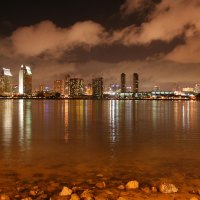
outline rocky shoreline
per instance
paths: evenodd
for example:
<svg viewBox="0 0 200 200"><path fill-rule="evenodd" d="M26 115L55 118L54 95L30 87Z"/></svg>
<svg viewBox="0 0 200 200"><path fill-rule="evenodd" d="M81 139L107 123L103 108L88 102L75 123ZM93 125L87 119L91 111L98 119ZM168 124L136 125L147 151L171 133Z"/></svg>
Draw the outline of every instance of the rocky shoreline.
<svg viewBox="0 0 200 200"><path fill-rule="evenodd" d="M133 179L129 181L117 180L113 180L103 176L103 174L98 174L93 179L89 179L83 182L73 181L75 182L64 182L57 180L39 180L31 182L19 180L9 185L6 184L0 185L0 200L10 200L14 199L19 200L35 200L33 199L42 200L107 200L130 200L137 199L135 200L143 199L176 200L200 200L200 189L196 185L192 190L184 191L181 187L177 187L175 184L168 182L161 182L158 184L149 184L143 183Z"/></svg>

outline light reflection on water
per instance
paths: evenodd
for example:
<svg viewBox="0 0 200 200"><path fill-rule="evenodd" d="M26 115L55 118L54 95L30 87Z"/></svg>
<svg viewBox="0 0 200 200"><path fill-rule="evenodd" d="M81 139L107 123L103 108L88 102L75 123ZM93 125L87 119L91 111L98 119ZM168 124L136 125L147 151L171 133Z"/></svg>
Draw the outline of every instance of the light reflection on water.
<svg viewBox="0 0 200 200"><path fill-rule="evenodd" d="M178 169L179 173L187 173L188 170L198 174L200 171L199 167L200 161L199 152L200 154L200 102L196 101L139 101L107 100L105 101L77 100L0 100L0 160L1 164L0 169L1 175L8 170L13 171L20 177L29 178L39 171L46 176L54 175L75 176L78 174L83 177L92 172L112 173L116 171L122 173L148 173L149 176L154 177L167 173L169 177L173 170ZM175 166L173 169L168 166Z"/></svg>

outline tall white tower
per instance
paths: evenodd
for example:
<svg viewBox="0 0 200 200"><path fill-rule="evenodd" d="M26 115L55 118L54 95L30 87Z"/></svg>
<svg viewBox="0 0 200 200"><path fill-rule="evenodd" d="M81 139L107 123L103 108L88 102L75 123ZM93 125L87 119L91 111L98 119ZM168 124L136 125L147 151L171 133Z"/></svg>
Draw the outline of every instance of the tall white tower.
<svg viewBox="0 0 200 200"><path fill-rule="evenodd" d="M29 66L21 65L19 73L19 94L24 95L24 94L29 95L33 94L32 93L32 74L31 70Z"/></svg>

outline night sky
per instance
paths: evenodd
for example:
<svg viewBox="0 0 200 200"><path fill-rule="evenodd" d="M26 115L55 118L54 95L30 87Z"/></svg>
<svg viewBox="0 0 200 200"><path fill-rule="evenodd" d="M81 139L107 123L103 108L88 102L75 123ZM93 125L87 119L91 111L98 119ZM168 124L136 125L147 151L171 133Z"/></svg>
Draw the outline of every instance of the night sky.
<svg viewBox="0 0 200 200"><path fill-rule="evenodd" d="M120 83L120 73L126 73L128 84L131 84L132 74L136 72L139 74L140 82L140 90L151 90L154 85L159 85L162 90L173 89L177 87L193 86L200 81L200 0L194 0L98 0L65 0L49 1L45 0L37 1L21 1L5 0L1 2L0 13L0 66L10 68L14 79L14 83L18 85L18 72L21 64L25 64L30 65L33 73L33 84L36 88L39 84L45 84L52 85L54 79L63 79L65 74L69 73L73 77L79 77L84 79L86 83L90 82L93 77L104 76L105 86L114 83Z"/></svg>

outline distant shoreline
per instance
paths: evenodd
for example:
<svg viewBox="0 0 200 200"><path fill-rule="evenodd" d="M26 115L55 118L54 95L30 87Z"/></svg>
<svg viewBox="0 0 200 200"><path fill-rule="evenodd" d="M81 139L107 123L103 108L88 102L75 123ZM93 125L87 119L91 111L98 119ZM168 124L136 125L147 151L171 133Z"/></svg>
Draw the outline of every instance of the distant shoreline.
<svg viewBox="0 0 200 200"><path fill-rule="evenodd" d="M181 101L179 100L184 101L199 101L200 99L193 99L187 98L183 99L183 98L170 99L164 98L165 99L159 98L143 98L137 99L121 98L115 98L111 99L110 97L110 99L106 98L99 99L91 98L43 98L27 97L7 97L9 98L5 97L0 97L0 100L10 100L8 99L17 100L21 99L26 100L101 100L99 101L106 100L131 100L135 101L144 100L148 100L153 101L151 100L162 101Z"/></svg>

